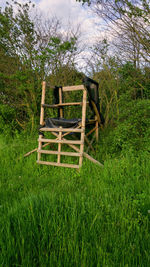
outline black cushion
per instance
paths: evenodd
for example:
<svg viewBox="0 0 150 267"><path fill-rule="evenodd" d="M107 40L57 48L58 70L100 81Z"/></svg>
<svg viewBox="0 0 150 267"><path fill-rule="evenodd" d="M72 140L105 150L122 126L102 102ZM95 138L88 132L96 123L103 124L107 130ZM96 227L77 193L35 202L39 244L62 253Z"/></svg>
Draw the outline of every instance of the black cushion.
<svg viewBox="0 0 150 267"><path fill-rule="evenodd" d="M47 118L45 122L45 127L48 128L56 128L62 126L62 128L76 128L79 124L80 121L81 123L81 119L76 118L72 119L56 118Z"/></svg>

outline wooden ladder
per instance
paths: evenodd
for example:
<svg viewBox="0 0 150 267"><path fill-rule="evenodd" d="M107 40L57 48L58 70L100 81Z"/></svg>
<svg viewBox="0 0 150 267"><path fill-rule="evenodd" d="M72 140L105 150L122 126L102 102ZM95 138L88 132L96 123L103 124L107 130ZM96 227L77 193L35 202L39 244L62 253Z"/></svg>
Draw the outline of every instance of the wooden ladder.
<svg viewBox="0 0 150 267"><path fill-rule="evenodd" d="M86 88L82 85L65 87L59 88L59 104L51 105L45 104L45 102L46 82L43 82L42 85L41 111L40 118L40 126L44 126L44 108L59 108L60 112L60 118L63 118L63 106L71 106L82 105L82 118L81 122L79 126L75 128L64 128L60 127L56 128L45 128L45 127L40 128L41 133L42 132L50 132L56 137L55 139L51 139L43 138L41 134L39 134L38 145L38 158L37 163L47 165L66 167L75 168L80 168L82 165L84 149L85 131L86 109L87 97L87 93ZM78 90L82 90L83 94L82 102L80 102L62 103L62 93L70 91L76 91ZM66 156L77 157L79 158L79 163L77 164L61 163L61 160L62 156ZM57 162L46 161L42 161L41 158L41 154L46 154L57 155ZM69 134L70 133L80 133L81 135L80 140L69 140L65 138L63 138ZM46 150L42 149L42 148L47 146L52 143L58 144L58 150ZM62 144L66 144L74 150L76 151L74 152L68 152L62 151ZM43 146L42 143L46 143ZM79 144L79 147L75 146Z"/></svg>

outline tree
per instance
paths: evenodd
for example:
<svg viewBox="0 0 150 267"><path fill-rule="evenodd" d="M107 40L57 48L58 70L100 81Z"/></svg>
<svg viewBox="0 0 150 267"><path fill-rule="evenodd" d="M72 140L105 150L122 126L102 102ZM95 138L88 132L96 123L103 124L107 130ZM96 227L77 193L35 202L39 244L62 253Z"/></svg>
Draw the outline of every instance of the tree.
<svg viewBox="0 0 150 267"><path fill-rule="evenodd" d="M149 18L150 10L150 0L135 0L137 1L132 0L128 1L129 0L94 0L88 1L84 0L82 4L88 3L88 4L97 16L103 18L108 24L109 32L108 30L109 35L111 34L113 38L113 42L118 51L122 54L123 52L123 57L128 60L132 60L135 66L139 67L139 63L150 62L150 16Z"/></svg>
<svg viewBox="0 0 150 267"><path fill-rule="evenodd" d="M15 111L15 120L21 127L25 129L28 121L30 123L33 129L40 110L41 80L47 80L50 75L56 75L60 69L66 65L70 66L74 64L77 53L77 36L73 33L63 34L61 29L59 20L53 18L45 21L43 20L39 26L37 23L38 17L35 18L31 17L30 12L34 7L30 1L27 3L22 4L12 1L12 4L7 3L4 11L0 10L0 53L1 57L0 70L1 83L0 84L0 93L1 97L0 104L6 107L11 106ZM14 10L14 5L15 7L15 13ZM60 78L59 81L61 83Z"/></svg>
<svg viewBox="0 0 150 267"><path fill-rule="evenodd" d="M114 121L118 119L119 114L118 101L119 78L118 73L119 63L116 58L109 55L109 45L106 39L102 40L104 41L99 41L99 40L91 47L90 52L91 56L90 57L86 59L86 63L87 67L86 71L89 75L90 76L99 83L100 106L100 110L104 117L105 121L105 128L107 128L110 124L114 124Z"/></svg>

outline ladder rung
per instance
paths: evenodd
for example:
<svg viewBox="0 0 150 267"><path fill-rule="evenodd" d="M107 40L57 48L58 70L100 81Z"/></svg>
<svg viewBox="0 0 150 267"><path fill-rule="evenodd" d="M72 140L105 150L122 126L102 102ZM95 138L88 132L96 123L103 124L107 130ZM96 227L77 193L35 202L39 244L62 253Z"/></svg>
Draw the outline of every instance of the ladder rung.
<svg viewBox="0 0 150 267"><path fill-rule="evenodd" d="M85 89L84 85L78 85L74 86L70 86L62 87L62 91L64 92L69 91L81 90L85 90Z"/></svg>
<svg viewBox="0 0 150 267"><path fill-rule="evenodd" d="M69 128L49 128L43 127L45 128L40 128L40 131L44 131L57 132L75 132L80 133L84 132L84 129Z"/></svg>
<svg viewBox="0 0 150 267"><path fill-rule="evenodd" d="M53 108L59 108L65 106L71 106L78 105L82 105L82 102L72 102L70 103L53 104L52 105L46 104L41 104L42 107Z"/></svg>
<svg viewBox="0 0 150 267"><path fill-rule="evenodd" d="M55 166L67 167L74 168L78 168L79 170L79 165L71 164L61 163L51 162L41 161L37 161L38 164L48 165Z"/></svg>
<svg viewBox="0 0 150 267"><path fill-rule="evenodd" d="M56 143L60 144L58 143L65 144L74 144L78 145L79 143L79 145L84 144L84 142L79 140L61 140L51 139L39 138L38 141L41 142Z"/></svg>
<svg viewBox="0 0 150 267"><path fill-rule="evenodd" d="M82 156L82 153L71 152L67 152L61 151L61 152L49 150L37 150L38 153L47 154L61 155L70 156L76 156L77 157Z"/></svg>

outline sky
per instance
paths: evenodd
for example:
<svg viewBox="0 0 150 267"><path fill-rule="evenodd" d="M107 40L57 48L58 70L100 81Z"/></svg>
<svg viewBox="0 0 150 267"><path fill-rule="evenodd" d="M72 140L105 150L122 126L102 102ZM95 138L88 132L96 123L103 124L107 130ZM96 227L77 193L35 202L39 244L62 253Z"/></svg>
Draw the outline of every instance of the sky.
<svg viewBox="0 0 150 267"><path fill-rule="evenodd" d="M80 24L80 29L84 38L90 40L88 39L92 40L91 36L92 37L97 34L97 31L95 26L95 22L96 18L95 19L88 8L83 7L81 3L77 2L75 1L77 0L38 0L36 2L40 10L45 13L46 17L49 14L55 15L59 18L62 19L62 24L63 22L64 26L68 24L69 22L74 27L75 27Z"/></svg>
<svg viewBox="0 0 150 267"><path fill-rule="evenodd" d="M36 5L36 7L39 11L43 13L44 16L55 16L61 19L64 26L69 22L70 22L72 26L77 26L79 23L82 33L86 35L93 36L96 34L97 30L95 26L95 22L96 18L91 14L89 9L82 6L82 4L78 2L75 1L77 0L32 0ZM0 6L3 7L5 6L6 0L0 0ZM24 0L18 0L18 2L27 2ZM7 0L7 2L12 2L9 0Z"/></svg>
<svg viewBox="0 0 150 267"><path fill-rule="evenodd" d="M80 25L81 38L81 42L84 47L88 46L92 46L93 43L99 35L99 27L96 26L97 18L93 15L88 7L87 8L83 7L81 3L77 2L75 1L77 0L32 0L35 4L38 11L42 13L44 17L51 17L55 16L60 19L61 19L63 28L67 27L68 23L74 28L76 28L78 24L79 25ZM3 9L4 8L6 1L6 0L0 0L0 5ZM26 2L26 0L18 0L18 2ZM11 0L7 0L10 4ZM87 53L87 57L88 56L88 52L83 53Z"/></svg>

